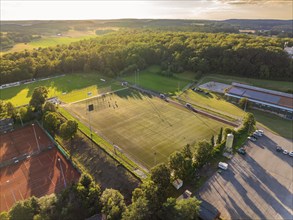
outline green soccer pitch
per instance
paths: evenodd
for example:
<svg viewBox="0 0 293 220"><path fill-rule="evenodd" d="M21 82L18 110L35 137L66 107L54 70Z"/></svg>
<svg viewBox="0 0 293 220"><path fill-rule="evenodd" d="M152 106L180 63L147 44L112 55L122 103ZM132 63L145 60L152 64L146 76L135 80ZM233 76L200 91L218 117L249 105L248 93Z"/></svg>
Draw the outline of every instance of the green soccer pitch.
<svg viewBox="0 0 293 220"><path fill-rule="evenodd" d="M114 145L117 145L121 151L137 163L148 169L161 162L166 162L171 153L182 148L187 144L191 144L197 141L205 139L210 140L211 136L217 134L221 127L227 127L227 125L214 120L192 112L182 107L164 101L156 97L150 97L134 91L127 89L122 91L102 97L94 98L66 105L65 109L85 124L92 127L93 132L101 136ZM89 104L94 104L94 110L89 113L86 110Z"/></svg>

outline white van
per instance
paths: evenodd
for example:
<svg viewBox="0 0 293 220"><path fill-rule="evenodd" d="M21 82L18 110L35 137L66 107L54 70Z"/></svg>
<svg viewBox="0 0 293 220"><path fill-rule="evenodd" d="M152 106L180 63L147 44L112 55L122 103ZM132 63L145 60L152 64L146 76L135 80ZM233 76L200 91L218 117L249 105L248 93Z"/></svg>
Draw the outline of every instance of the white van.
<svg viewBox="0 0 293 220"><path fill-rule="evenodd" d="M223 162L219 162L218 167L224 170L227 170L228 168L228 164Z"/></svg>

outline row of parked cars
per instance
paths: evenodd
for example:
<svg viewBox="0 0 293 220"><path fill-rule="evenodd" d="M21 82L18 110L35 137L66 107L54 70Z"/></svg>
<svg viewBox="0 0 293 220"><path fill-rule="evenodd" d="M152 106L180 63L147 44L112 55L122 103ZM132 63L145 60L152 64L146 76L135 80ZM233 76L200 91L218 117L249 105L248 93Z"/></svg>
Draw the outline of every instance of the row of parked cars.
<svg viewBox="0 0 293 220"><path fill-rule="evenodd" d="M248 141L249 140L254 142L257 141L258 138L264 135L264 134L263 130L256 130L252 135L248 137Z"/></svg>
<svg viewBox="0 0 293 220"><path fill-rule="evenodd" d="M282 149L282 147L278 146L277 145L276 150L277 152L281 152L286 155L288 155L292 157L293 157L293 151L289 152L285 149Z"/></svg>

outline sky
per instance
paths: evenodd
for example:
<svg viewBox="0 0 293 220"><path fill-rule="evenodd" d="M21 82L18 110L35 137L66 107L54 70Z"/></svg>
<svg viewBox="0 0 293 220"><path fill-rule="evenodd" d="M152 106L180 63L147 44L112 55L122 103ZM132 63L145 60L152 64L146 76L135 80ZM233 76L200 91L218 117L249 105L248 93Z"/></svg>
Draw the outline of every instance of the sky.
<svg viewBox="0 0 293 220"><path fill-rule="evenodd" d="M157 0L147 0L149 1L137 0L126 1L120 0L111 0L105 1L95 0L83 1L77 0L73 1L67 0L33 0L29 1L23 0L0 0L1 11L0 20L72 20L97 19L141 18L168 19L207 19L211 20L240 19L293 19L293 0L192 0L186 1L182 0L167 0L163 1Z"/></svg>

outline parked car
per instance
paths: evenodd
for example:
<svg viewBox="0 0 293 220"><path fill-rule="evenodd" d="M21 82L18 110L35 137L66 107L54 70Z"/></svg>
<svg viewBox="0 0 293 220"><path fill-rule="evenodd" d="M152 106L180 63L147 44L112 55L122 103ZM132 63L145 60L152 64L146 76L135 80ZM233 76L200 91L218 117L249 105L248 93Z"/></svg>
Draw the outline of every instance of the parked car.
<svg viewBox="0 0 293 220"><path fill-rule="evenodd" d="M257 139L252 136L250 136L249 135L248 140L255 142L256 140Z"/></svg>
<svg viewBox="0 0 293 220"><path fill-rule="evenodd" d="M263 136L264 132L263 130L262 130L256 130L256 132L261 133Z"/></svg>
<svg viewBox="0 0 293 220"><path fill-rule="evenodd" d="M255 138L256 140L260 137L254 134L250 135Z"/></svg>
<svg viewBox="0 0 293 220"><path fill-rule="evenodd" d="M242 148L240 148L236 151L240 154L245 155L246 154L246 150L245 149L241 147Z"/></svg>
<svg viewBox="0 0 293 220"><path fill-rule="evenodd" d="M289 154L289 156L293 157L293 152L292 150Z"/></svg>
<svg viewBox="0 0 293 220"><path fill-rule="evenodd" d="M288 151L287 150L283 150L283 154L287 155L288 153Z"/></svg>
<svg viewBox="0 0 293 220"><path fill-rule="evenodd" d="M276 151L279 152L283 151L283 149L279 146L277 146Z"/></svg>
<svg viewBox="0 0 293 220"><path fill-rule="evenodd" d="M185 105L186 108L191 108L192 107L191 104L187 103Z"/></svg>
<svg viewBox="0 0 293 220"><path fill-rule="evenodd" d="M227 170L228 168L228 164L223 162L219 162L218 166L220 169Z"/></svg>
<svg viewBox="0 0 293 220"><path fill-rule="evenodd" d="M262 135L262 133L256 131L252 134L259 137L263 136Z"/></svg>

